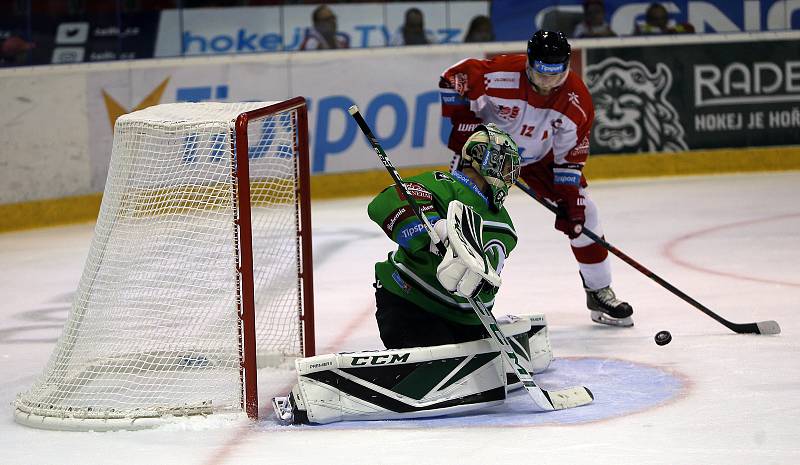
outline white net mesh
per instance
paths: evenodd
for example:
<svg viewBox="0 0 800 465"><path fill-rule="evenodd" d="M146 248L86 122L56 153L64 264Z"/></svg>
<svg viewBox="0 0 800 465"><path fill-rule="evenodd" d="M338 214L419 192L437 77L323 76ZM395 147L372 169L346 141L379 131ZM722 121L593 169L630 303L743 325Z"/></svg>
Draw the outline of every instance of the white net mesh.
<svg viewBox="0 0 800 465"><path fill-rule="evenodd" d="M166 415L242 410L240 323L239 244L234 121L240 113L264 107L266 103L204 103L160 105L120 117L116 124L111 163L95 234L69 318L42 378L16 399L17 416L71 419L145 418ZM253 120L246 126L249 151L257 341L260 360L279 360L285 356L302 356L301 285L299 279L297 114L293 110Z"/></svg>

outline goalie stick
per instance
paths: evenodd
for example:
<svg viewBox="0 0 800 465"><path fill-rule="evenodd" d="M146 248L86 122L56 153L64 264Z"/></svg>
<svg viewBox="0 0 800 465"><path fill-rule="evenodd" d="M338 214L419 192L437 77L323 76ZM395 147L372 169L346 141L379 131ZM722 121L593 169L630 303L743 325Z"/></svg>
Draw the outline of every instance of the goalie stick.
<svg viewBox="0 0 800 465"><path fill-rule="evenodd" d="M539 387L534 381L531 373L522 364L500 329L494 316L483 304L480 300L466 297L470 304L501 353L504 359L514 370L530 397L540 409L550 411L575 407L591 403L594 398L590 390L582 386L576 386L558 390L545 390ZM398 188L402 191L411 209L424 226L427 233L441 255L444 256L446 250L444 245L428 219L422 212L415 198L408 192L402 179L384 151L359 111L357 105L353 105L348 110L368 140Z"/></svg>
<svg viewBox="0 0 800 465"><path fill-rule="evenodd" d="M632 267L657 283L672 293L736 333L745 334L753 334L772 335L781 333L780 325L773 320L742 324L732 322L722 317L700 303L639 263L587 228L583 228L582 233ZM557 207L539 195L529 187L517 181L517 186L539 203L554 213L558 213Z"/></svg>

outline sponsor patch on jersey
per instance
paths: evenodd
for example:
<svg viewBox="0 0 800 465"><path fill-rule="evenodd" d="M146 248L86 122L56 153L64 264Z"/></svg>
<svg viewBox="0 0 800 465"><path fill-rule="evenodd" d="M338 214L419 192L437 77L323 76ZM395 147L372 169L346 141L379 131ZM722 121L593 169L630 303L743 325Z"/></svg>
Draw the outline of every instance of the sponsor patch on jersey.
<svg viewBox="0 0 800 465"><path fill-rule="evenodd" d="M469 188L474 192L488 204L488 199L486 196L474 182L474 181L462 172L460 171L455 171L451 173L454 178Z"/></svg>
<svg viewBox="0 0 800 465"><path fill-rule="evenodd" d="M469 106L470 100L454 92L440 92L441 102L442 105L457 106Z"/></svg>
<svg viewBox="0 0 800 465"><path fill-rule="evenodd" d="M571 185L576 186L580 185L581 173L579 170L553 168L554 177L553 184L566 185Z"/></svg>
<svg viewBox="0 0 800 465"><path fill-rule="evenodd" d="M546 63L539 60L534 60L534 68L536 72L544 74L558 74L564 72L566 68L566 63Z"/></svg>
<svg viewBox="0 0 800 465"><path fill-rule="evenodd" d="M570 151L566 157L568 161L576 161L580 162L585 160L589 153L590 145L588 137L584 136L578 144Z"/></svg>
<svg viewBox="0 0 800 465"><path fill-rule="evenodd" d="M509 121L517 118L520 112L520 107L516 106L511 106L499 105L498 108L497 116L502 119Z"/></svg>
<svg viewBox="0 0 800 465"><path fill-rule="evenodd" d="M492 88L513 89L517 89L519 86L519 72L504 72L500 71L498 72L487 73L484 77L484 84L487 89Z"/></svg>
<svg viewBox="0 0 800 465"><path fill-rule="evenodd" d="M396 225L406 219L413 215L413 213L409 207L402 207L397 209L390 215L385 219L382 225L385 232L390 236Z"/></svg>
<svg viewBox="0 0 800 465"><path fill-rule="evenodd" d="M399 230L395 236L395 241L401 246L405 248L409 247L411 240L420 235L427 234L426 226L418 220L408 223L406 226ZM435 223L440 217L431 217L430 220L431 224Z"/></svg>
<svg viewBox="0 0 800 465"><path fill-rule="evenodd" d="M423 200L432 201L432 196L431 192L426 189L423 185L415 182L406 182L405 185L406 190L410 193L412 197L416 199ZM401 200L406 198L404 194L396 185L395 187Z"/></svg>
<svg viewBox="0 0 800 465"><path fill-rule="evenodd" d="M453 89L459 94L462 95L466 94L469 90L468 79L468 75L465 73L457 73L450 77L449 79Z"/></svg>
<svg viewBox="0 0 800 465"><path fill-rule="evenodd" d="M481 123L459 123L455 129L459 132L466 132L471 133L475 131L479 125Z"/></svg>
<svg viewBox="0 0 800 465"><path fill-rule="evenodd" d="M425 225L419 221L415 221L399 231L399 236L405 243L406 246L411 239L419 235L425 231Z"/></svg>
<svg viewBox="0 0 800 465"><path fill-rule="evenodd" d="M383 230L388 237L395 238L398 244L407 247L410 240L417 236L422 232L425 232L424 225L418 221L409 224L404 228L399 231L396 235L392 234L398 224L402 224L406 220L410 218L417 218L411 207L400 207L387 216L382 225ZM430 204L426 205L420 205L420 210L424 214L433 210L433 205ZM428 217L432 225L439 219L439 215Z"/></svg>
<svg viewBox="0 0 800 465"><path fill-rule="evenodd" d="M411 286L405 282L397 271L393 271L392 276L393 280L398 284L405 293L409 293L411 290Z"/></svg>

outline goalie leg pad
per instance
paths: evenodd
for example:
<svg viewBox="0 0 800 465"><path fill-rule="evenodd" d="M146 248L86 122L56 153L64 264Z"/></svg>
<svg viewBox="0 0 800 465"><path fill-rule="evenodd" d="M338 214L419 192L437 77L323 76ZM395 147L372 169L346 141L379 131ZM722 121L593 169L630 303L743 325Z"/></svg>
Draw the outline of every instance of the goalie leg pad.
<svg viewBox="0 0 800 465"><path fill-rule="evenodd" d="M533 314L527 316L531 322L531 329L527 332L528 336L532 369L532 373L537 374L546 370L554 359L546 320L544 314Z"/></svg>
<svg viewBox="0 0 800 465"><path fill-rule="evenodd" d="M523 365L533 374L541 373L548 368L554 357L552 352L546 320L544 314L533 314L524 316L518 316L508 315L497 318L498 324ZM522 384L516 376L512 367L505 366L508 390L511 391L522 387Z"/></svg>
<svg viewBox="0 0 800 465"><path fill-rule="evenodd" d="M501 404L506 397L505 374L501 356L489 339L464 343L430 347L322 355L296 360L298 383L292 394L299 409L298 398L302 402L308 423L322 424L348 420L377 420L419 418L464 412Z"/></svg>

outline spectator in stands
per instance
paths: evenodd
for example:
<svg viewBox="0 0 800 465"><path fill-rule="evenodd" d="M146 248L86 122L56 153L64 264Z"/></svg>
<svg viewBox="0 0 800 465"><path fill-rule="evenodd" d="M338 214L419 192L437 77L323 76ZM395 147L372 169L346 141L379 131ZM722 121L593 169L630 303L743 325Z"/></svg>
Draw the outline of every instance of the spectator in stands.
<svg viewBox="0 0 800 465"><path fill-rule="evenodd" d="M659 3L652 3L646 11L644 23L637 22L634 29L634 35L653 35L664 34L695 33L695 28L689 23L677 23L669 17L667 9Z"/></svg>
<svg viewBox="0 0 800 465"><path fill-rule="evenodd" d="M421 10L417 8L409 8L405 14L405 21L391 38L389 44L390 46L413 45L418 45L431 44L436 42L435 38L430 32L425 30L424 25L424 16Z"/></svg>
<svg viewBox="0 0 800 465"><path fill-rule="evenodd" d="M583 20L576 25L572 37L577 38L610 37L616 35L607 22L605 18L605 8L603 0L584 0L583 5Z"/></svg>
<svg viewBox="0 0 800 465"><path fill-rule="evenodd" d="M466 34L464 40L465 43L478 42L489 42L494 41L494 36L493 27L490 18L484 15L478 15L473 18L470 23Z"/></svg>
<svg viewBox="0 0 800 465"><path fill-rule="evenodd" d="M11 66L24 64L26 58L29 51L35 47L35 43L27 41L16 35L13 34L5 38L0 38L0 66Z"/></svg>
<svg viewBox="0 0 800 465"><path fill-rule="evenodd" d="M321 5L313 10L312 17L313 27L308 29L299 50L338 49L349 48L349 37L345 34L337 31L337 18L331 9L326 5Z"/></svg>

